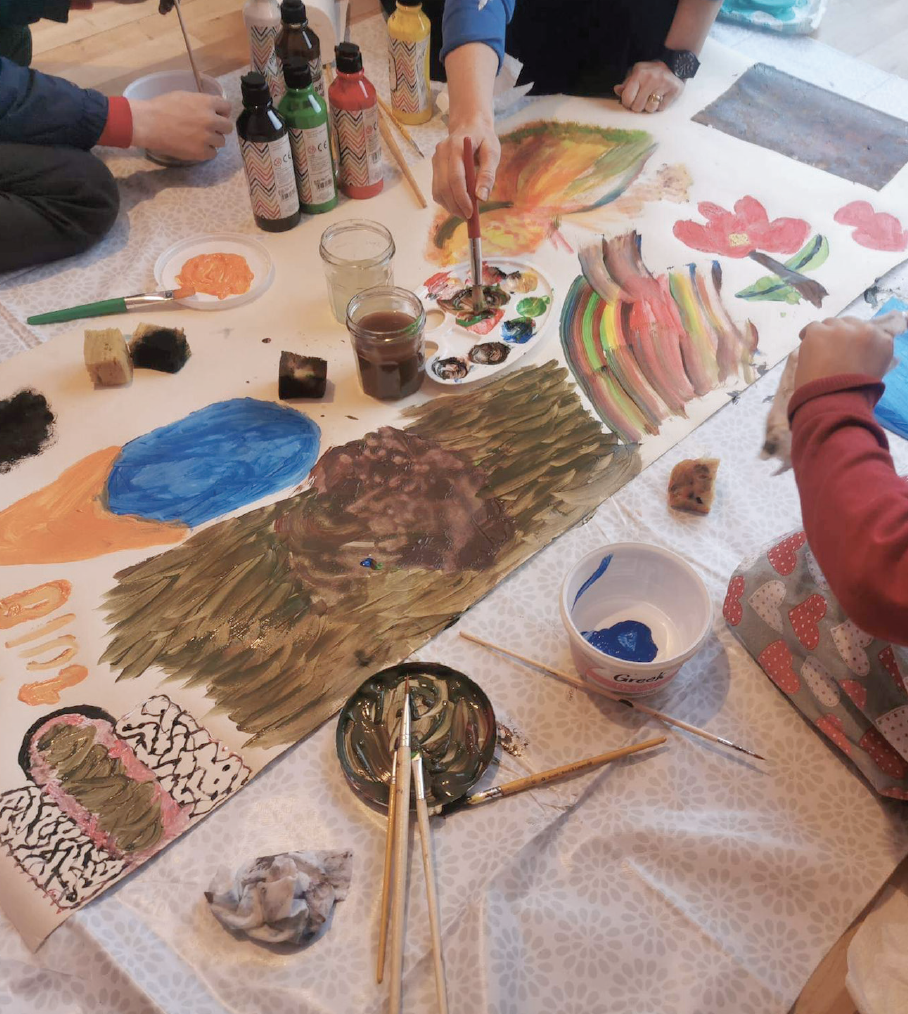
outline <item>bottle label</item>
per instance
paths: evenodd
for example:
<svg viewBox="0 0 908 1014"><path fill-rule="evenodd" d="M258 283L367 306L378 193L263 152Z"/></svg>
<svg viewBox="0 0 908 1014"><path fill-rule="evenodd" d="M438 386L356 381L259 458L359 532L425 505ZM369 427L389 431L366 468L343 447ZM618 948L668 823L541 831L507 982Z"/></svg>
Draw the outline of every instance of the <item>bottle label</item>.
<svg viewBox="0 0 908 1014"><path fill-rule="evenodd" d="M393 108L401 113L415 114L423 111L428 107L430 99L429 83L425 71L425 58L430 41L428 37L418 42L407 42L394 38L390 38L389 63L389 76Z"/></svg>
<svg viewBox="0 0 908 1014"><path fill-rule="evenodd" d="M319 56L308 61L310 71L313 85L317 93L323 101L327 104L327 98L324 79L321 57Z"/></svg>
<svg viewBox="0 0 908 1014"><path fill-rule="evenodd" d="M382 163L382 150L378 122L377 105L353 112L332 106L332 115L339 156L339 175L341 184L348 187L361 187L375 184L383 178Z"/></svg>
<svg viewBox="0 0 908 1014"><path fill-rule="evenodd" d="M249 189L253 212L256 217L271 220L278 220L289 217L300 209L289 137L285 136L272 142L256 142L239 139Z"/></svg>
<svg viewBox="0 0 908 1014"><path fill-rule="evenodd" d="M252 69L263 74L269 87L275 105L279 102L285 91L280 64L275 51L275 42L280 29L280 24L276 26L250 26L250 48Z"/></svg>
<svg viewBox="0 0 908 1014"><path fill-rule="evenodd" d="M290 128L289 132L300 203L304 205L320 205L331 201L335 196L335 186L330 144L327 123L313 128Z"/></svg>

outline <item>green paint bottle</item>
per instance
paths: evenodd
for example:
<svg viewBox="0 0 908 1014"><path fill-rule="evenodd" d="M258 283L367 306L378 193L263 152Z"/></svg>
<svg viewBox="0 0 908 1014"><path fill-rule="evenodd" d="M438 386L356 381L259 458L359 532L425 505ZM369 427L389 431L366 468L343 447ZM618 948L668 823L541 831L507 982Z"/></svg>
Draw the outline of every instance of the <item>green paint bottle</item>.
<svg viewBox="0 0 908 1014"><path fill-rule="evenodd" d="M279 111L288 128L301 210L304 214L316 214L329 211L337 205L335 170L329 137L327 104L314 87L310 67L302 58L290 58L282 65L287 90L280 102Z"/></svg>

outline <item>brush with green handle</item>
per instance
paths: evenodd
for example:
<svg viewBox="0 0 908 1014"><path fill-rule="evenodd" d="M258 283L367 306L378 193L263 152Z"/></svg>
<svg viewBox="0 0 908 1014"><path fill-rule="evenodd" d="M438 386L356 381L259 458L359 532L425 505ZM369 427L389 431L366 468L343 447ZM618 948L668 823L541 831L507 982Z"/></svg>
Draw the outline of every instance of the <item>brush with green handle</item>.
<svg viewBox="0 0 908 1014"><path fill-rule="evenodd" d="M27 324L49 324L122 313L135 309L157 305L194 296L195 289L188 287L177 289L108 299L27 317Z"/></svg>

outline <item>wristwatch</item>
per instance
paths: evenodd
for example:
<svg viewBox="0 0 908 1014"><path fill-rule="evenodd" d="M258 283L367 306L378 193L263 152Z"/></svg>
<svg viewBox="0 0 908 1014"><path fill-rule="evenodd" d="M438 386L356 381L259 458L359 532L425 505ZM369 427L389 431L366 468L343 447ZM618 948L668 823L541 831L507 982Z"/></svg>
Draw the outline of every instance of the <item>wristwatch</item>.
<svg viewBox="0 0 908 1014"><path fill-rule="evenodd" d="M695 76L700 66L700 62L696 54L687 50L674 50L663 46L659 58L665 63L675 76L684 81L691 79Z"/></svg>

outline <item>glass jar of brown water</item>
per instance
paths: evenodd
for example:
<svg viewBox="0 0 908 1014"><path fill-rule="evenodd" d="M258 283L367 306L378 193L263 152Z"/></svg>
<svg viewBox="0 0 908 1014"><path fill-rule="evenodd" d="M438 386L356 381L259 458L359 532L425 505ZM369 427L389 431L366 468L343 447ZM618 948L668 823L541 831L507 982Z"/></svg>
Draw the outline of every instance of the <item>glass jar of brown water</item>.
<svg viewBox="0 0 908 1014"><path fill-rule="evenodd" d="M379 286L364 290L353 297L348 304L346 322L352 340L362 387L366 394L381 400L399 400L419 390L425 375L424 331L425 315L422 303L414 293L399 287Z"/></svg>

